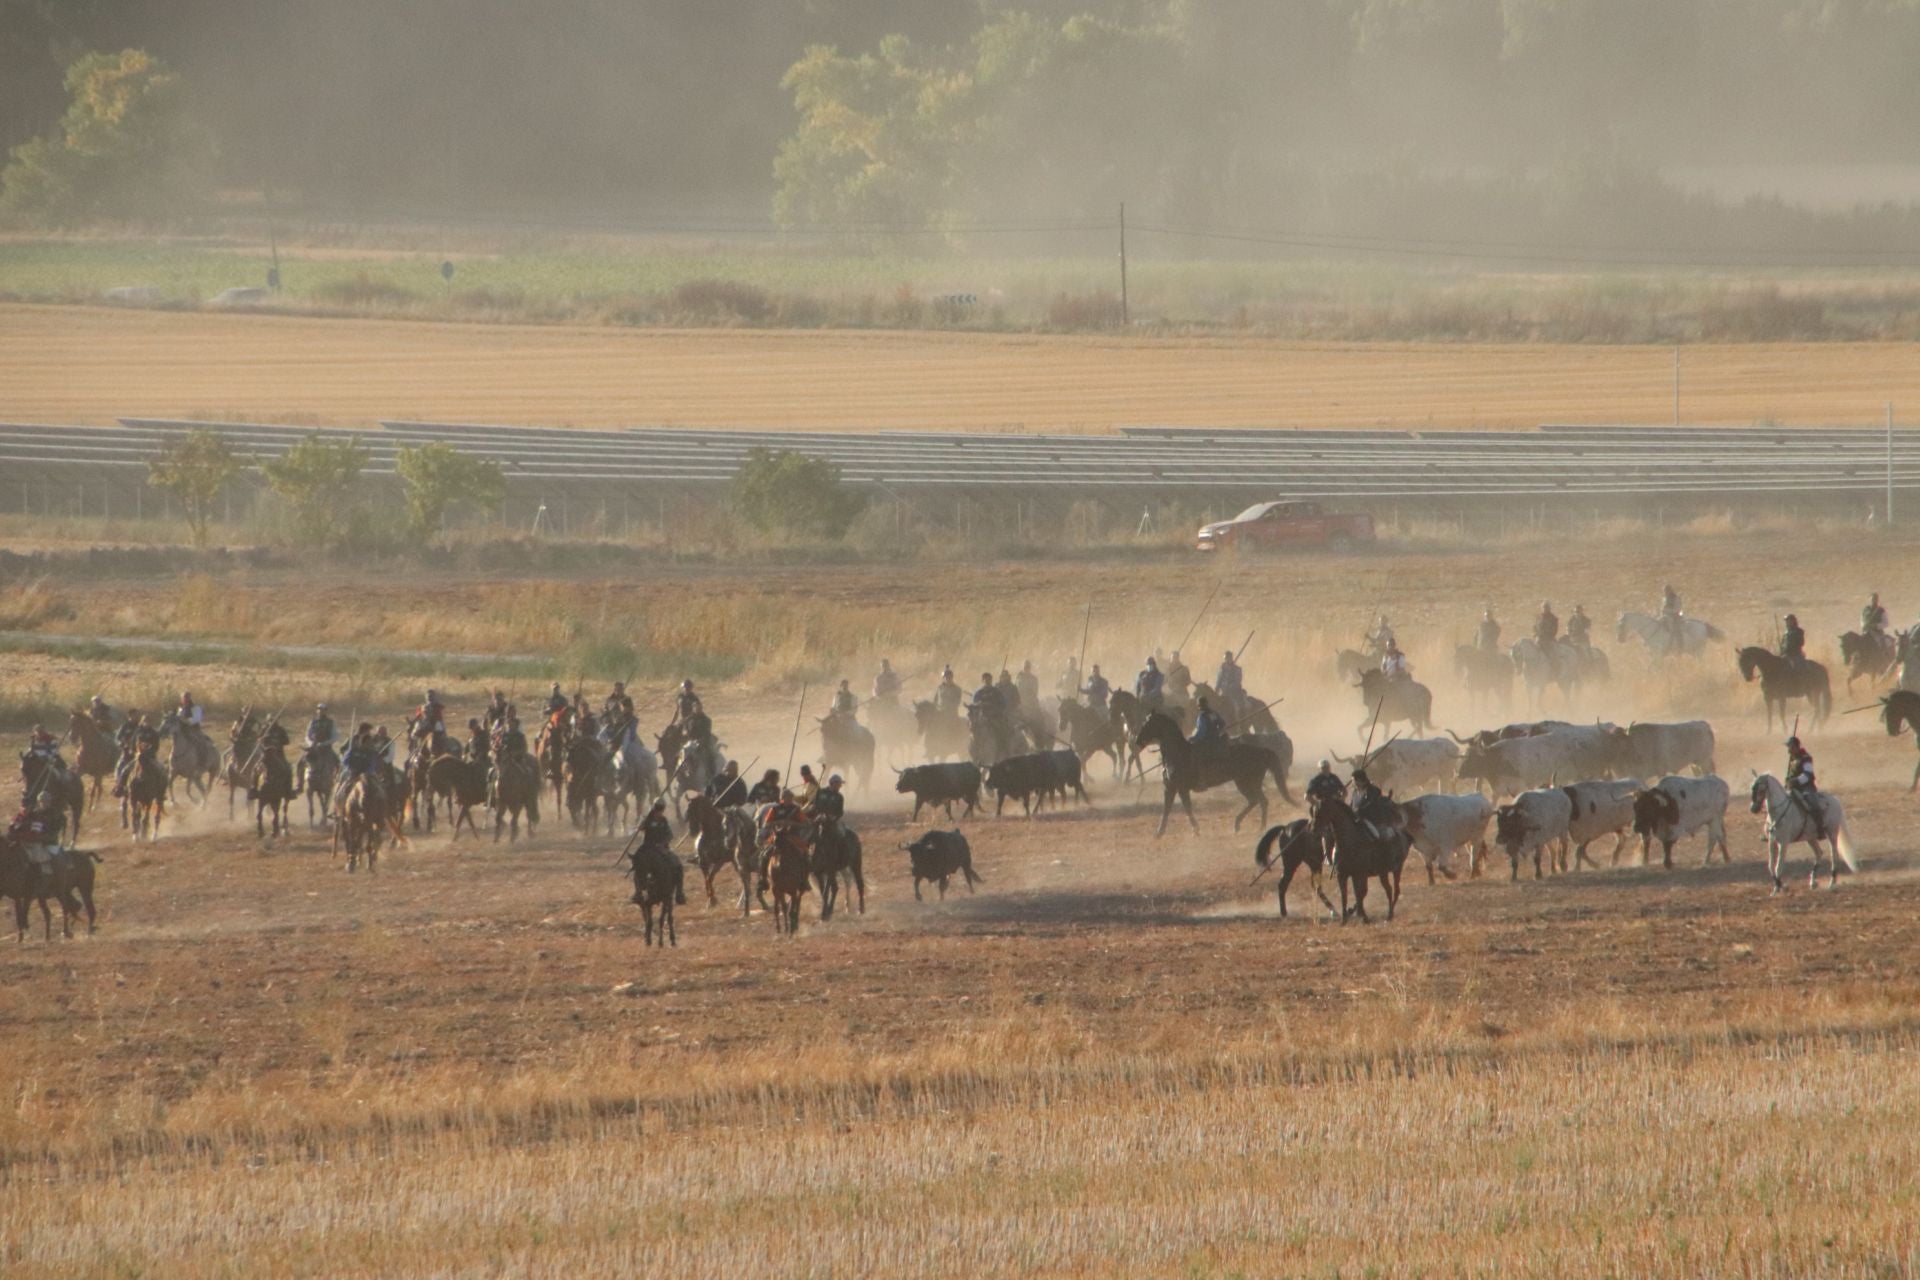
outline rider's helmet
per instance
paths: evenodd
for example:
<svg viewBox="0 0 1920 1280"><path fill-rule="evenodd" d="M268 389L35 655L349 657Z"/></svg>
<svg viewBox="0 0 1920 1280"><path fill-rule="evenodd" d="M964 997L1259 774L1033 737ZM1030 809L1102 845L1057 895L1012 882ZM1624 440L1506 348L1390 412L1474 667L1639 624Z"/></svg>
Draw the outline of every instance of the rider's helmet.
<svg viewBox="0 0 1920 1280"><path fill-rule="evenodd" d="M1797 615L1790 613L1785 616L1785 623L1790 626L1798 626Z"/></svg>
<svg viewBox="0 0 1920 1280"><path fill-rule="evenodd" d="M187 691L183 691L180 697L181 706L190 706L192 703L192 695Z"/></svg>
<svg viewBox="0 0 1920 1280"><path fill-rule="evenodd" d="M842 775L835 773L830 776L827 780L827 786L831 788L843 785L844 779Z"/></svg>
<svg viewBox="0 0 1920 1280"><path fill-rule="evenodd" d="M1157 662L1154 656L1150 655L1145 659L1145 666L1149 669L1157 669Z"/></svg>
<svg viewBox="0 0 1920 1280"><path fill-rule="evenodd" d="M430 703L437 702L438 698L437 690L429 687L426 691L425 700Z"/></svg>
<svg viewBox="0 0 1920 1280"><path fill-rule="evenodd" d="M326 712L328 704L323 701L316 703L315 708L316 713L323 714Z"/></svg>
<svg viewBox="0 0 1920 1280"><path fill-rule="evenodd" d="M692 692L694 689L694 682L689 678L682 680L681 687L683 692Z"/></svg>
<svg viewBox="0 0 1920 1280"><path fill-rule="evenodd" d="M1358 787L1369 787L1373 785L1364 767L1356 767L1352 776L1352 782Z"/></svg>
<svg viewBox="0 0 1920 1280"><path fill-rule="evenodd" d="M1332 763L1328 758L1323 758L1318 761L1318 769L1322 772L1330 772L1332 769Z"/></svg>
<svg viewBox="0 0 1920 1280"><path fill-rule="evenodd" d="M103 696L97 693L91 696L91 705L98 706L103 704Z"/></svg>

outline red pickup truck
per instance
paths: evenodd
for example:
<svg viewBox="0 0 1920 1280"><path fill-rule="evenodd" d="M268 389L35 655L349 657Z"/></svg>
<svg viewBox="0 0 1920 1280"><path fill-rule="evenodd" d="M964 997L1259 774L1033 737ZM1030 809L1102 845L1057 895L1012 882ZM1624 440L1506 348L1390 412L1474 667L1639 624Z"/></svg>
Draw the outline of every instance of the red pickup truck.
<svg viewBox="0 0 1920 1280"><path fill-rule="evenodd" d="M1229 520L1206 524L1197 533L1196 549L1207 552L1226 549L1251 550L1285 547L1320 547L1335 551L1347 551L1376 540L1372 517L1363 513L1341 513L1324 511L1318 503L1305 501L1276 501L1254 505Z"/></svg>

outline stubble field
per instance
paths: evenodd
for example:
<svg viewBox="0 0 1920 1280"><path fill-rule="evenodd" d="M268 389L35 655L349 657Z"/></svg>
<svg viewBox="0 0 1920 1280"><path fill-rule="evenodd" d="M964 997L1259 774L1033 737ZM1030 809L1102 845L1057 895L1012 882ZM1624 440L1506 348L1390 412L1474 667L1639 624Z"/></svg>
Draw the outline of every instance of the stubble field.
<svg viewBox="0 0 1920 1280"><path fill-rule="evenodd" d="M521 846L421 836L370 876L345 876L317 834L264 842L227 824L223 798L153 846L131 847L93 816L106 917L94 938L0 949L0 1022L9 1057L0 1130L0 1268L31 1275L500 1275L664 1271L681 1275L1898 1275L1915 1269L1920 1105L1920 860L1912 838L1914 749L1864 715L1838 718L1813 737L1825 784L1845 797L1864 869L1829 892L1767 895L1756 823L1735 800L1732 865L1702 868L1690 842L1671 871L1630 865L1510 885L1504 871L1432 887L1414 866L1395 922L1339 927L1297 883L1284 923L1219 795L1201 802L1201 833L1151 837L1159 793L1115 785L1096 762L1093 809L964 822L985 885L916 903L896 843L919 832L884 781L850 805L868 846L869 906L777 941L768 917L693 893L675 950L644 952L611 842L548 824ZM841 672L863 681L882 650L923 684L944 657L963 672L1032 653L1047 680L1093 595L1092 657L1118 673L1184 632L1212 584L1183 566L1037 564L839 570L819 614L805 612L807 575L698 569L621 581L361 581L319 573L224 582L211 629L266 632L358 602L368 646L400 643L425 613L470 649L493 611L500 651L547 643L535 620L563 600L621 630L690 612L716 638L733 622L764 659L708 696L734 756L784 764L800 679ZM1210 655L1256 628L1248 684L1278 708L1303 760L1357 745L1358 700L1332 682L1328 648L1389 607L1453 729L1509 718L1464 707L1443 656L1489 598L1516 631L1542 595L1583 599L1603 623L1667 576L1742 643L1795 607L1824 651L1869 588L1886 589L1903 625L1913 606L1910 545L1867 539L1838 568L1793 555L1794 534L1694 533L1617 543L1237 564L1190 646ZM1710 715L1733 789L1780 754L1726 657L1656 675L1608 634L1620 677L1571 718ZM165 610L166 584L105 582L67 590L48 627L199 634ZM79 691L109 680L155 688L185 673L19 653L9 677ZM199 671L300 702L344 693L339 674ZM457 718L475 712L483 680L451 686Z"/></svg>
<svg viewBox="0 0 1920 1280"><path fill-rule="evenodd" d="M124 415L204 417L351 425L401 418L556 425L1097 431L1128 424L1530 428L1544 422L1668 422L1673 414L1673 349L1630 345L1310 343L1230 338L1122 338L920 332L624 329L293 317L0 304L0 420L102 424ZM1683 351L1682 416L1690 423L1872 424L1888 403L1920 404L1920 362L1906 343L1688 345Z"/></svg>

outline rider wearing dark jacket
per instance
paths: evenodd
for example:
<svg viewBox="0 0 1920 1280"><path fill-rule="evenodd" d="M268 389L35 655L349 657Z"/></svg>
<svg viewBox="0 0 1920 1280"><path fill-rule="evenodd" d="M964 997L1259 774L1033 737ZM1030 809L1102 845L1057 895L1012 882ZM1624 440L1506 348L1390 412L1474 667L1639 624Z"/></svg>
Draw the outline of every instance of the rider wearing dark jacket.
<svg viewBox="0 0 1920 1280"><path fill-rule="evenodd" d="M1785 619L1785 625L1780 642L1780 655L1797 663L1803 663L1807 661L1805 649L1806 639L1805 633L1794 614L1788 614Z"/></svg>

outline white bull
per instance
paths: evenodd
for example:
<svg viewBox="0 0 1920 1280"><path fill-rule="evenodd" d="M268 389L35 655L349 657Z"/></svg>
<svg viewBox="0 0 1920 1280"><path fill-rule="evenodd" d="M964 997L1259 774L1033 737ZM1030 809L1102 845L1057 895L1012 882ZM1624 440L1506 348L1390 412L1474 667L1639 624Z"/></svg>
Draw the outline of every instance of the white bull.
<svg viewBox="0 0 1920 1280"><path fill-rule="evenodd" d="M1620 775L1644 779L1677 774L1690 769L1702 777L1715 772L1715 734L1709 722L1697 720L1677 723L1633 723L1626 729L1626 744L1617 771Z"/></svg>
<svg viewBox="0 0 1920 1280"><path fill-rule="evenodd" d="M1564 868L1573 803L1564 788L1544 788L1522 792L1510 803L1499 808L1495 815L1496 842L1509 856L1511 867L1510 879L1517 880L1520 861L1528 852L1532 855L1536 880L1542 877L1541 852L1550 845L1555 849L1553 864L1556 870Z"/></svg>
<svg viewBox="0 0 1920 1280"><path fill-rule="evenodd" d="M1457 775L1461 749L1448 738L1393 739L1363 757L1345 758L1334 755L1341 763L1363 767L1374 784L1386 791L1428 783L1438 787L1450 786Z"/></svg>
<svg viewBox="0 0 1920 1280"><path fill-rule="evenodd" d="M1599 777L1611 772L1611 756L1615 753L1618 730L1609 725L1569 726L1536 736L1515 738L1469 748L1458 769L1459 777L1477 779L1495 795L1514 794L1524 789L1550 786L1562 778Z"/></svg>
<svg viewBox="0 0 1920 1280"><path fill-rule="evenodd" d="M1667 776L1654 786L1637 792L1634 804L1634 831L1641 836L1643 864L1648 860L1652 841L1659 840L1663 848L1663 867L1672 869L1672 849L1678 841L1704 830L1708 838L1703 865L1709 864L1715 847L1721 850L1724 861L1731 862L1725 829L1725 818L1730 792L1725 781L1715 776L1700 778Z"/></svg>
<svg viewBox="0 0 1920 1280"><path fill-rule="evenodd" d="M1455 875L1452 865L1453 854L1462 849L1467 850L1470 874L1477 874L1480 862L1485 855L1487 830L1494 813L1492 802L1478 792L1466 795L1435 794L1416 797L1401 803L1401 812L1414 849L1421 853L1426 863L1430 884L1434 882L1435 868L1452 880Z"/></svg>
<svg viewBox="0 0 1920 1280"><path fill-rule="evenodd" d="M1603 836L1612 835L1616 838L1611 854L1611 865L1618 865L1620 852L1633 828L1634 816L1634 798L1640 787L1633 781L1603 780L1580 782L1564 788L1573 807L1569 827L1569 840L1574 852L1573 862L1576 867L1583 862L1597 868L1599 864L1587 856L1587 846Z"/></svg>

